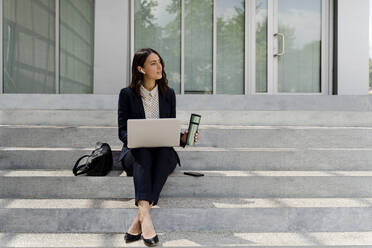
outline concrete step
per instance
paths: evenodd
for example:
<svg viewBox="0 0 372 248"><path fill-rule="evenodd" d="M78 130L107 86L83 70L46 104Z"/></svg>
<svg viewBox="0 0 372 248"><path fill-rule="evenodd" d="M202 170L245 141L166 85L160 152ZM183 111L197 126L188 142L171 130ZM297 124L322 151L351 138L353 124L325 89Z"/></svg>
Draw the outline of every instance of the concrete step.
<svg viewBox="0 0 372 248"><path fill-rule="evenodd" d="M276 111L268 110L256 111L258 110L199 110L195 111L191 110L179 110L177 113L177 118L187 125L192 112L199 113L202 117L202 124L213 125L213 124L224 125L297 125L303 126L305 125L314 126L359 126L372 127L372 111L327 111L297 110ZM0 110L0 125L50 125L73 126L89 125L106 126L117 126L117 110L31 110L18 109L14 110Z"/></svg>
<svg viewBox="0 0 372 248"><path fill-rule="evenodd" d="M182 169L187 170L295 170L315 171L320 170L371 170L372 148L285 148L223 148L205 147L195 146L197 147L176 148L181 160ZM84 148L79 148L19 147L0 147L0 170L21 169L62 169L67 170L72 168L75 162L80 156L91 153L94 147ZM114 169L122 169L118 160L120 152L120 147L112 147L113 151Z"/></svg>
<svg viewBox="0 0 372 248"><path fill-rule="evenodd" d="M331 95L327 96L319 95L223 95L202 95L198 94L192 95L185 94L183 95L177 95L177 109L185 111L202 110L235 110L239 111L244 110L281 110L295 110L318 111L372 111L372 98L367 95L336 95ZM5 110L15 110L22 109L33 110L37 109L50 110L117 110L119 91L115 95L82 94L2 94L0 98L0 109Z"/></svg>
<svg viewBox="0 0 372 248"><path fill-rule="evenodd" d="M224 231L218 232L207 231L205 232L159 232L158 234L160 241L159 247L203 247L207 248L224 247L228 247L291 248L295 247L304 248L324 248L328 247L349 248L370 248L372 244L372 232L271 232L263 232L257 233ZM95 233L40 233L36 234L30 233L0 233L0 240L2 243L2 247L66 247L145 247L142 240L129 244L125 244L123 239L124 231L118 233L111 233L107 234Z"/></svg>
<svg viewBox="0 0 372 248"><path fill-rule="evenodd" d="M359 232L372 231L372 209L371 198L327 199L282 199L278 198L258 199L224 198L211 199L179 198L167 198L159 200L159 205L150 211L157 231L162 232L209 231L258 232ZM137 211L132 200L126 199L112 199L108 201L104 201L97 199L64 199L54 204L55 199L44 200L40 199L19 199L12 201L12 199L1 199L8 202L6 208L0 208L0 232L31 233L119 233L127 230ZM22 200L23 204L32 203L21 208L17 202ZM71 204L67 205L69 200Z"/></svg>
<svg viewBox="0 0 372 248"><path fill-rule="evenodd" d="M162 197L251 197L255 198L280 197L299 197L303 198L316 197L372 197L372 171L199 171L206 175L200 178L196 178L184 175L182 171L176 170L169 178L162 192ZM90 177L84 176L74 177L71 170L59 170L55 171L37 170L1 170L0 175L0 198L7 198L128 198L133 197L133 179L120 171L112 171L107 177Z"/></svg>
<svg viewBox="0 0 372 248"><path fill-rule="evenodd" d="M220 209L269 208L357 208L372 207L372 198L193 198L161 197L157 205L153 207L154 209L163 208L170 208L209 209L215 208ZM0 209L88 209L110 209L121 208L129 209L133 208L137 209L134 198L91 199L59 199L51 198L47 199L7 198L0 198Z"/></svg>
<svg viewBox="0 0 372 248"><path fill-rule="evenodd" d="M245 198L161 198L158 205L152 211L153 220L161 241L161 246L167 247L190 246L217 247L243 246L268 247L326 247L331 246L344 247L367 247L371 244L371 216L372 198L269 198L265 199ZM132 199L112 199L108 200L90 199L0 199L0 244L4 247L62 247L81 247L143 247L142 241L126 245L123 241L123 234L128 228L136 210ZM216 214L224 218L208 218ZM353 231L346 231L352 227ZM317 229L317 231L306 231Z"/></svg>
<svg viewBox="0 0 372 248"><path fill-rule="evenodd" d="M344 148L372 148L372 127L297 127L283 126L279 127L269 126L235 126L205 125L200 127L200 141L197 145L202 147L239 148ZM0 133L1 147L8 147L18 146L27 147L88 147L93 146L98 141L106 142L113 146L121 146L122 142L118 138L118 132L117 128L109 127L100 127L96 126L88 127L82 126L78 127L24 126L0 126Z"/></svg>
<svg viewBox="0 0 372 248"><path fill-rule="evenodd" d="M186 231L223 231L246 232L361 232L372 231L372 208L297 208L233 209L181 209L170 208L166 209L152 209L151 214L155 228L159 232ZM120 233L128 229L137 213L137 209L11 209L0 209L0 217L1 223L0 232L33 233Z"/></svg>

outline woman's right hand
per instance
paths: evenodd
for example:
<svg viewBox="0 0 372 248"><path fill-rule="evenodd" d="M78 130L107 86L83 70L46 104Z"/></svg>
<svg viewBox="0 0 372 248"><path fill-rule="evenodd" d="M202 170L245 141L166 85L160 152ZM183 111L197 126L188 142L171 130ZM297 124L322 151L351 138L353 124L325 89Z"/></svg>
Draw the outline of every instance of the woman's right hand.
<svg viewBox="0 0 372 248"><path fill-rule="evenodd" d="M185 143L187 142L188 130L186 130L183 135L181 139L182 142ZM198 142L199 136L199 131L198 129L195 135L194 140L195 143Z"/></svg>

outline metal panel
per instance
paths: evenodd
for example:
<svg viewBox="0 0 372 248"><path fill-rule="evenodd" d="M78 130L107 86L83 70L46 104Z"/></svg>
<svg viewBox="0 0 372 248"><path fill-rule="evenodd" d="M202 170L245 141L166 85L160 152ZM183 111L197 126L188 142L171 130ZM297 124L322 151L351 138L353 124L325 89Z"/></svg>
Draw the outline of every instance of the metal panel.
<svg viewBox="0 0 372 248"><path fill-rule="evenodd" d="M130 14L130 1L115 0L111 0L109 5L106 0L95 0L94 41L94 94L104 94L115 95L119 93L122 88L128 86L130 69Z"/></svg>
<svg viewBox="0 0 372 248"><path fill-rule="evenodd" d="M3 94L3 0L0 0L0 94Z"/></svg>
<svg viewBox="0 0 372 248"><path fill-rule="evenodd" d="M267 36L268 48L267 57L268 65L267 69L268 73L267 80L267 92L268 94L272 94L276 93L275 87L277 79L277 64L275 67L276 62L274 62L274 44L273 34L278 31L276 30L274 24L275 20L277 20L277 5L275 0L268 0L268 32Z"/></svg>
<svg viewBox="0 0 372 248"><path fill-rule="evenodd" d="M181 0L181 36L181 95L185 94L184 93L184 0Z"/></svg>
<svg viewBox="0 0 372 248"><path fill-rule="evenodd" d="M250 66L248 54L249 48L249 42L248 40L250 36L249 34L250 32L249 31L248 24L249 26L248 18L249 14L248 13L249 6L248 5L248 0L245 0L245 28L244 26L245 33L244 38L245 36L244 45L244 50L245 54L244 59L244 95L250 94L249 93L249 83L250 81L252 85L253 83L253 82L249 80L250 70L250 68L248 67L248 63ZM254 2L255 0L254 1L250 1L250 2Z"/></svg>
<svg viewBox="0 0 372 248"><path fill-rule="evenodd" d="M328 89L327 78L328 72L327 68L328 62L328 56L323 56L327 54L328 46L328 41L327 34L328 28L327 26L328 22L326 22L327 5L326 4L327 0L322 0L321 15L321 76L320 80L321 84L320 90L321 88L321 94L328 94Z"/></svg>
<svg viewBox="0 0 372 248"><path fill-rule="evenodd" d="M96 47L95 40L95 35L96 29L95 30L96 21L95 23L96 17L96 5L95 0L93 2L93 36L92 40L93 38L92 44L93 42L93 48L91 52L92 59L93 63L92 74L92 94L94 94L95 86L95 77L94 73L95 57L95 45Z"/></svg>
<svg viewBox="0 0 372 248"><path fill-rule="evenodd" d="M134 55L134 19L134 0L131 0L130 3L130 53L129 70L129 77L131 82L132 74L132 70L131 72L132 65L132 63L131 65Z"/></svg>
<svg viewBox="0 0 372 248"><path fill-rule="evenodd" d="M333 35L332 38L332 62L332 67L333 67L331 72L332 78L332 95L337 95L338 93L338 84L337 86L338 78L338 0L334 0L333 2L332 11L333 15L332 22L333 23L332 28Z"/></svg>
<svg viewBox="0 0 372 248"><path fill-rule="evenodd" d="M369 81L369 67L368 63L369 57L369 0L360 0L356 1L344 0L337 0L337 13L338 11L337 26L338 31L337 38L337 52L338 50L337 59L337 74L337 82L338 86L337 93L340 95L368 95Z"/></svg>
<svg viewBox="0 0 372 248"><path fill-rule="evenodd" d="M326 95L332 95L332 73L333 53L333 49L332 51L333 46L332 42L333 32L333 9L332 11L333 4L333 0L324 0L324 3L325 7L323 16L324 22L324 27L325 43L324 54L322 51L322 57L325 57L326 61L325 65L322 69L322 75L324 75L322 78L322 88L324 85L324 89L322 89L323 94Z"/></svg>
<svg viewBox="0 0 372 248"><path fill-rule="evenodd" d="M333 93L333 60L334 53L333 48L333 40L334 32L333 28L334 23L333 18L334 20L334 9L333 11L334 6L334 2L333 0L329 0L328 5L328 12L327 10L328 16L327 15L326 19L328 22L327 26L328 28L328 43L327 41L328 46L327 49L326 54L328 57L328 65L326 69L328 74L327 79L329 81L325 82L328 84L328 95L332 95Z"/></svg>
<svg viewBox="0 0 372 248"><path fill-rule="evenodd" d="M256 17L256 0L253 1L247 0L245 2L245 91L245 95L255 94L256 88L256 21L255 23Z"/></svg>

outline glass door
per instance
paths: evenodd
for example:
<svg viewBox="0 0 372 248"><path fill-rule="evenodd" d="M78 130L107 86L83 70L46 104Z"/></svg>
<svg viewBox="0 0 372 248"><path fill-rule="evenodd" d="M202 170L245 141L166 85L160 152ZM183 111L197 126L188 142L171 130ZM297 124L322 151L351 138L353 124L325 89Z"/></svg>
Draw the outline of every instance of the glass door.
<svg viewBox="0 0 372 248"><path fill-rule="evenodd" d="M321 24L322 16L322 0L274 0L274 32L273 36L274 46L274 52L273 56L274 62L274 88L277 93L321 93L321 44L322 28Z"/></svg>
<svg viewBox="0 0 372 248"><path fill-rule="evenodd" d="M325 78L322 74L322 69L325 61L322 55L326 51L323 46L325 37L325 21L324 11L326 4L326 0L256 0L256 72L255 93L284 94L323 94L327 92L327 86L322 84ZM267 49L267 54L262 52L263 49ZM265 77L266 70L264 64L267 64L267 73Z"/></svg>

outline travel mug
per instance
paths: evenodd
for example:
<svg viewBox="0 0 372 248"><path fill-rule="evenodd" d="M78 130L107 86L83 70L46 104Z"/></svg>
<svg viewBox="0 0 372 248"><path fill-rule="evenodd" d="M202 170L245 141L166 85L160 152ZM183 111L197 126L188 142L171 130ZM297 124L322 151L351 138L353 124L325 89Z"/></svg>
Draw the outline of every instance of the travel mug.
<svg viewBox="0 0 372 248"><path fill-rule="evenodd" d="M197 132L201 117L201 115L195 114L191 114L188 131L187 142L186 144L189 145L193 146L194 144L194 140L196 132Z"/></svg>

